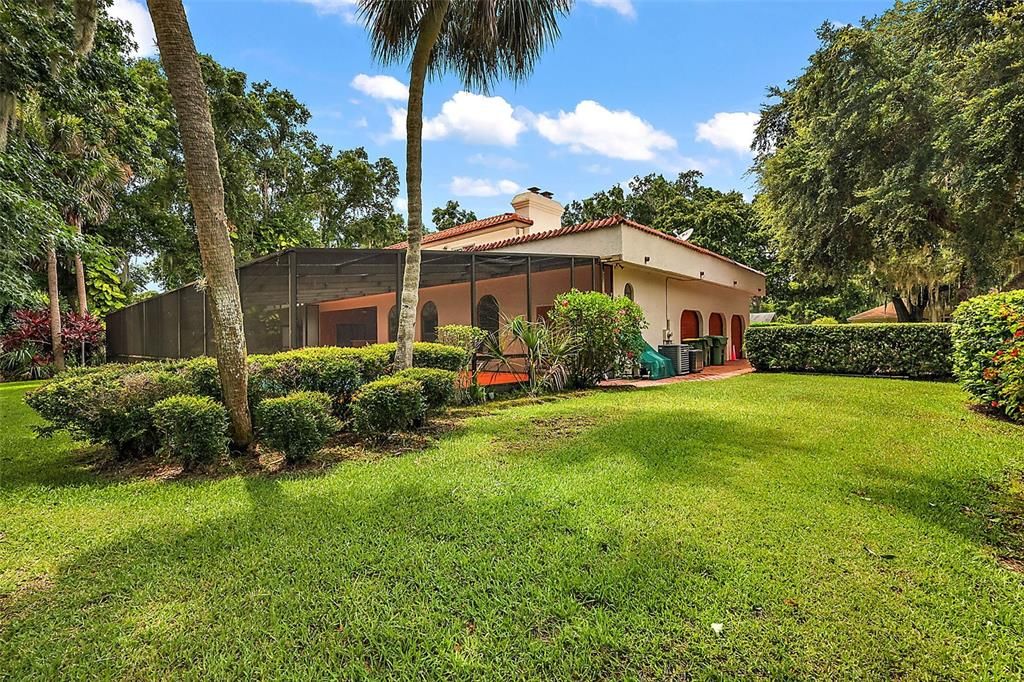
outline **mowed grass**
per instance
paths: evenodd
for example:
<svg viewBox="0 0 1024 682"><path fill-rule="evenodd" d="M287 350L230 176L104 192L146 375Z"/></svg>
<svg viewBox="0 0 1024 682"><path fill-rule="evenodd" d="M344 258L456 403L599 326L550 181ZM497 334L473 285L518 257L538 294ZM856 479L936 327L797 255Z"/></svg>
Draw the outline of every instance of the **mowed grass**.
<svg viewBox="0 0 1024 682"><path fill-rule="evenodd" d="M812 376L754 375L638 391L595 393L475 415L429 450L397 457L339 464L325 472L166 481L110 479L89 471L68 439L35 440L28 429L36 419L20 401L25 385L0 385L0 678L154 678L541 679L796 677L1012 678L1024 675L1024 576L998 560L1021 555L1023 429L974 414L952 384Z"/></svg>

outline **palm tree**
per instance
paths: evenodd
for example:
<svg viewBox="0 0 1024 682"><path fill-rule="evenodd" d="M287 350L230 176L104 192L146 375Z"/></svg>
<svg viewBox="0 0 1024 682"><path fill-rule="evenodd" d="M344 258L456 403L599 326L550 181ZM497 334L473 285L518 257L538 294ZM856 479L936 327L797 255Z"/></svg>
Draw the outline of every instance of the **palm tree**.
<svg viewBox="0 0 1024 682"><path fill-rule="evenodd" d="M181 0L149 0L148 5L155 31L161 60L166 74L184 150L186 178L195 218L202 262L211 304L218 366L224 398L232 426L232 440L237 448L248 448L254 439L247 397L247 357L242 311L227 217L224 205L224 191L207 94L195 45Z"/></svg>
<svg viewBox="0 0 1024 682"><path fill-rule="evenodd" d="M572 9L573 0L360 0L360 14L369 31L374 57L384 64L411 62L406 126L407 138L406 180L408 205L408 234L395 363L397 369L411 367L420 278L422 224L422 157L423 93L426 78L450 71L458 75L467 88L487 90L495 79L505 76L516 82L526 79L545 47L559 37L558 20Z"/></svg>

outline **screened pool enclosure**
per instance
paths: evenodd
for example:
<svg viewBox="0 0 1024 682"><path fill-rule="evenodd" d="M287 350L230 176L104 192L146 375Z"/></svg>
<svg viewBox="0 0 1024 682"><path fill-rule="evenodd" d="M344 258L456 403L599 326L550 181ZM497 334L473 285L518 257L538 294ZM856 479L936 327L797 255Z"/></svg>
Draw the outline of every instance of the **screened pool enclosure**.
<svg viewBox="0 0 1024 682"><path fill-rule="evenodd" d="M358 346L394 340L397 333L398 310L404 267L405 251L364 249L291 249L252 261L237 268L247 344L250 353L271 353L298 347L327 345ZM600 260L589 256L423 251L416 339L434 341L439 325L471 324L496 333L502 320L522 316L534 321L546 315L556 295L575 288L583 291L600 289ZM116 311L106 317L108 358L115 360L182 358L216 354L206 293L194 283Z"/></svg>

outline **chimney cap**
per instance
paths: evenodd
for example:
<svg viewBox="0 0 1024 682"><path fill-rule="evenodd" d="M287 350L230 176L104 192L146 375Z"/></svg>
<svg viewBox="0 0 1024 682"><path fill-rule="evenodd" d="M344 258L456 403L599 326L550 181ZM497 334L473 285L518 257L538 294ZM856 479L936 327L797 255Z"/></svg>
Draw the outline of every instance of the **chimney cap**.
<svg viewBox="0 0 1024 682"><path fill-rule="evenodd" d="M540 192L541 196L546 197L544 198L552 199L554 196L553 192L549 191L542 191L544 192Z"/></svg>
<svg viewBox="0 0 1024 682"><path fill-rule="evenodd" d="M528 189L526 190L533 193L540 193L540 188L535 186L534 186L526 188Z"/></svg>

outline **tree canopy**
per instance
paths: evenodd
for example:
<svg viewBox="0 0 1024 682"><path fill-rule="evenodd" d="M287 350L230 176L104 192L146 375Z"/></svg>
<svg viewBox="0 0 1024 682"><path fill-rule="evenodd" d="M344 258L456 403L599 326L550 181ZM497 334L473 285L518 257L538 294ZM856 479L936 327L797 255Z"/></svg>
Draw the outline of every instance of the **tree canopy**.
<svg viewBox="0 0 1024 682"><path fill-rule="evenodd" d="M471 210L462 208L458 201L450 200L442 207L435 207L432 212L432 221L436 230L443 230L477 220L477 215Z"/></svg>
<svg viewBox="0 0 1024 682"><path fill-rule="evenodd" d="M778 234L783 255L802 274L837 282L867 273L891 294L902 319L920 319L930 302L935 316L942 308L936 299L943 295L952 300L983 287L1004 285L1021 271L1024 237L1021 208L1024 203L1024 68L1024 3L992 0L964 3L953 0L927 0L901 4L858 27L825 24L817 31L821 44L803 73L784 88L772 88L757 129L755 168L762 192L757 203L767 224Z"/></svg>

